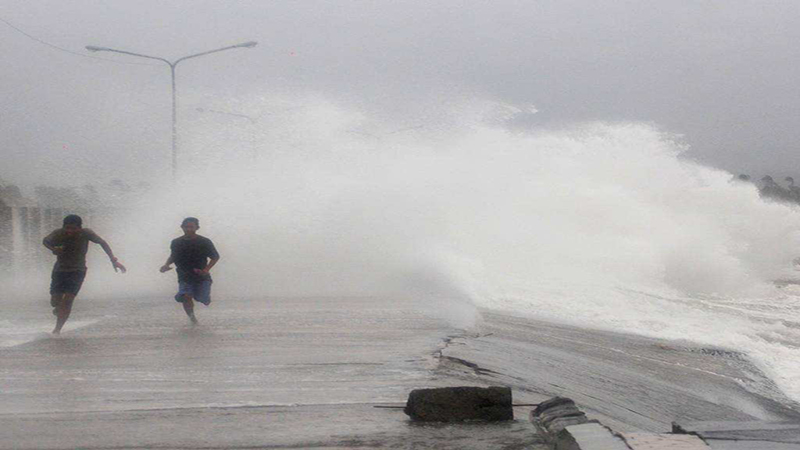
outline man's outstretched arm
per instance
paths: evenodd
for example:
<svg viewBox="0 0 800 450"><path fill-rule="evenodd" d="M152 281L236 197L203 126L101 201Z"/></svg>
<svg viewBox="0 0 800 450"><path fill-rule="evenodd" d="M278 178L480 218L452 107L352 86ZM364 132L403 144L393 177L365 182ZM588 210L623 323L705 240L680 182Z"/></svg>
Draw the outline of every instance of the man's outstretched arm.
<svg viewBox="0 0 800 450"><path fill-rule="evenodd" d="M170 255L164 264L160 269L160 272L164 273L172 269L171 266L174 262L174 258L172 254L170 254Z"/></svg>
<svg viewBox="0 0 800 450"><path fill-rule="evenodd" d="M212 267L214 267L220 259L218 255L216 258L214 258L210 259L205 269L206 272L210 271Z"/></svg>
<svg viewBox="0 0 800 450"><path fill-rule="evenodd" d="M125 266L118 262L118 258L115 257L112 250L110 246L106 241L96 234L92 234L90 238L91 241L96 243L101 246L109 258L115 271L119 270L123 273L127 272Z"/></svg>
<svg viewBox="0 0 800 450"><path fill-rule="evenodd" d="M209 271L216 265L220 258L220 256L213 243L210 243L209 253L208 258L209 256L209 261L204 269L195 269L195 272L204 275L208 275Z"/></svg>

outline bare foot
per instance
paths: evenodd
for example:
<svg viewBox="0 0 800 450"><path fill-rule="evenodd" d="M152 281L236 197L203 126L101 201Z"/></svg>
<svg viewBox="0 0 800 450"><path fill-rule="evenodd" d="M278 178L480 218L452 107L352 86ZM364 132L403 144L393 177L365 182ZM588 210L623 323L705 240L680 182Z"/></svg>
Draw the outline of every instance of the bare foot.
<svg viewBox="0 0 800 450"><path fill-rule="evenodd" d="M190 315L192 316L189 316L190 320L192 324L193 325L199 325L199 322L194 315Z"/></svg>

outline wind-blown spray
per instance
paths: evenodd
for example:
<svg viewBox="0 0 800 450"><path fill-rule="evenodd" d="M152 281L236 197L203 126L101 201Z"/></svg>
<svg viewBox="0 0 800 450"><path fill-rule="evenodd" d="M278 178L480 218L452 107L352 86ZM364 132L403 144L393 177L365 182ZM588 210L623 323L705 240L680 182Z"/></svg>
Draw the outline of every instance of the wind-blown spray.
<svg viewBox="0 0 800 450"><path fill-rule="evenodd" d="M184 146L192 149L190 167L176 184L166 182L118 222L112 238L132 268L126 280L113 278L114 288L129 295L168 295L172 281L157 277L158 268L183 216L200 217L201 233L213 238L223 257L215 273L215 295L262 297L292 295L374 295L419 302L462 328L475 324L480 306L581 325L734 347L748 353L791 396L800 400L800 372L792 362L800 359L800 301L788 291L775 288L771 280L792 276L790 264L798 249L798 212L791 207L762 201L753 185L731 183L731 174L681 159L682 145L649 124L597 123L520 134L471 120L465 125L436 128L432 122L412 133L353 132L367 129L392 130L403 127L372 122L367 116L323 101L309 100L285 114L268 119L256 139L243 140L257 152L229 149L206 127L185 132Z"/></svg>

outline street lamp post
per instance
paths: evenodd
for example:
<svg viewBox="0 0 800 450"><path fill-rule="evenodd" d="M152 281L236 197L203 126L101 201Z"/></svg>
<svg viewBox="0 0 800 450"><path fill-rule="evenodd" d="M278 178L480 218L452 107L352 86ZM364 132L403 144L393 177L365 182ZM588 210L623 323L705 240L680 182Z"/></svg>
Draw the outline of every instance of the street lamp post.
<svg viewBox="0 0 800 450"><path fill-rule="evenodd" d="M92 52L105 51L118 53L161 61L169 65L171 71L172 91L172 170L173 178L176 178L177 172L177 108L176 85L176 68L177 64L185 60L223 51L238 48L253 48L258 44L254 41L242 43L179 58L174 61L170 61L164 58L151 56L127 51L95 46L86 46L87 50Z"/></svg>

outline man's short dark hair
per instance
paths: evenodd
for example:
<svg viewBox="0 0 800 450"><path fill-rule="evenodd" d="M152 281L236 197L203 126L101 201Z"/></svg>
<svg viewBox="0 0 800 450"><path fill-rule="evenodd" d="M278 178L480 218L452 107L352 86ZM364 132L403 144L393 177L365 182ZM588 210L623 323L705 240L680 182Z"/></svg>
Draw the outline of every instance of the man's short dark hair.
<svg viewBox="0 0 800 450"><path fill-rule="evenodd" d="M193 217L188 217L182 220L181 227L185 227L188 223L193 222L198 228L199 226L199 221L197 218Z"/></svg>
<svg viewBox="0 0 800 450"><path fill-rule="evenodd" d="M73 215L67 215L63 220L63 226L72 225L74 225L80 228L82 227L82 219L80 216L72 214Z"/></svg>

